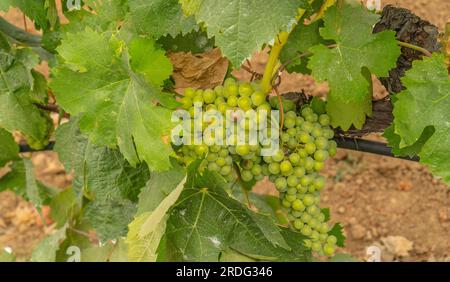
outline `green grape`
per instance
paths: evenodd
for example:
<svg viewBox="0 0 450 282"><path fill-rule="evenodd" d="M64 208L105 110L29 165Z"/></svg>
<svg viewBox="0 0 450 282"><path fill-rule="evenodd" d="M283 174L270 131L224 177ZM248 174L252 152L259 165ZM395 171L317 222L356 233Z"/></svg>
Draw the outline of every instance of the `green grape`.
<svg viewBox="0 0 450 282"><path fill-rule="evenodd" d="M186 88L184 92L184 96L192 99L193 98L195 97L196 93L196 91L192 88Z"/></svg>
<svg viewBox="0 0 450 282"><path fill-rule="evenodd" d="M275 183L274 183L276 188L281 191L285 190L287 187L287 182L286 178L282 177L280 177L276 179Z"/></svg>
<svg viewBox="0 0 450 282"><path fill-rule="evenodd" d="M293 153L289 155L289 159L292 164L292 165L296 165L298 164L300 160L300 156L296 153Z"/></svg>
<svg viewBox="0 0 450 282"><path fill-rule="evenodd" d="M216 161L215 161L218 166L222 167L226 165L226 162L224 158L220 157L219 158L218 157Z"/></svg>
<svg viewBox="0 0 450 282"><path fill-rule="evenodd" d="M306 187L313 181L311 176L310 175L307 175L303 176L300 180L300 184L304 187Z"/></svg>
<svg viewBox="0 0 450 282"><path fill-rule="evenodd" d="M263 156L264 163L265 161L268 165L269 164L272 162L272 157L270 156Z"/></svg>
<svg viewBox="0 0 450 282"><path fill-rule="evenodd" d="M304 148L306 152L310 155L314 154L316 150L316 145L313 143L307 143Z"/></svg>
<svg viewBox="0 0 450 282"><path fill-rule="evenodd" d="M192 101L194 104L197 103L202 103L202 105L204 101L203 100L203 96L201 95L196 95L192 100Z"/></svg>
<svg viewBox="0 0 450 282"><path fill-rule="evenodd" d="M293 204L291 205L294 210L299 211L304 211L305 209L305 207L301 200L297 199L291 203Z"/></svg>
<svg viewBox="0 0 450 282"><path fill-rule="evenodd" d="M288 128L290 129L287 129L286 133L291 137L295 137L297 134L297 133L296 129L292 128Z"/></svg>
<svg viewBox="0 0 450 282"><path fill-rule="evenodd" d="M237 145L236 148L236 153L241 156L245 156L250 154L250 146L248 145Z"/></svg>
<svg viewBox="0 0 450 282"><path fill-rule="evenodd" d="M313 113L312 115L307 115L309 116L305 117L306 120L312 123L315 122L317 122L318 118L317 114Z"/></svg>
<svg viewBox="0 0 450 282"><path fill-rule="evenodd" d="M220 96L216 98L214 102L214 104L218 107L220 104L225 103L227 102L225 101L224 97L220 97Z"/></svg>
<svg viewBox="0 0 450 282"><path fill-rule="evenodd" d="M209 153L207 157L206 158L208 161L213 162L218 158L218 155L214 153ZM210 150L211 152L211 148L210 146Z"/></svg>
<svg viewBox="0 0 450 282"><path fill-rule="evenodd" d="M180 101L182 104L182 108L186 110L187 110L191 107L192 107L193 104L191 98L190 98L186 96L182 98L181 97Z"/></svg>
<svg viewBox="0 0 450 282"><path fill-rule="evenodd" d="M220 174L225 176L226 175L230 174L232 170L232 167L228 165L223 166L220 170Z"/></svg>
<svg viewBox="0 0 450 282"><path fill-rule="evenodd" d="M287 182L289 187L295 187L297 186L299 182L298 178L294 175L291 175L287 177Z"/></svg>
<svg viewBox="0 0 450 282"><path fill-rule="evenodd" d="M295 167L294 170L294 175L299 178L303 177L305 174L306 173L304 168L302 167Z"/></svg>
<svg viewBox="0 0 450 282"><path fill-rule="evenodd" d="M219 167L217 164L212 162L213 163L209 163L208 166L208 170L211 171L219 171L220 168Z"/></svg>
<svg viewBox="0 0 450 282"><path fill-rule="evenodd" d="M253 93L253 89L250 83L242 83L239 87L239 93L241 96L248 97Z"/></svg>
<svg viewBox="0 0 450 282"><path fill-rule="evenodd" d="M280 167L278 163L273 162L271 163L270 163L268 168L270 173L276 175L280 173Z"/></svg>
<svg viewBox="0 0 450 282"><path fill-rule="evenodd" d="M230 95L227 100L227 103L229 107L236 107L238 104L238 100L237 96L231 95Z"/></svg>
<svg viewBox="0 0 450 282"><path fill-rule="evenodd" d="M327 240L326 240L328 244L335 245L337 242L337 238L333 235L329 235L331 236L328 236Z"/></svg>
<svg viewBox="0 0 450 282"><path fill-rule="evenodd" d="M231 156L228 156L225 158L226 164L227 165L231 166L233 162L233 160Z"/></svg>
<svg viewBox="0 0 450 282"><path fill-rule="evenodd" d="M229 154L228 150L225 148L221 149L218 153L219 153L218 155L223 158L227 157Z"/></svg>
<svg viewBox="0 0 450 282"><path fill-rule="evenodd" d="M275 155L272 156L273 161L277 162L281 162L284 158L284 152L282 150L278 150L275 154Z"/></svg>
<svg viewBox="0 0 450 282"><path fill-rule="evenodd" d="M317 149L322 150L326 150L328 147L328 140L324 137L317 137L315 140L315 144L317 148Z"/></svg>
<svg viewBox="0 0 450 282"><path fill-rule="evenodd" d="M259 164L255 164L251 169L252 174L255 176L260 175L262 172L262 168Z"/></svg>
<svg viewBox="0 0 450 282"><path fill-rule="evenodd" d="M250 98L245 96L238 98L238 107L245 111L250 110L252 107L252 102Z"/></svg>
<svg viewBox="0 0 450 282"><path fill-rule="evenodd" d="M314 159L319 162L323 162L324 161L328 158L328 152L324 150L319 150L315 151L314 155Z"/></svg>
<svg viewBox="0 0 450 282"><path fill-rule="evenodd" d="M209 150L207 145L203 144L202 145L196 146L194 150L197 155L201 156L205 155L208 151Z"/></svg>
<svg viewBox="0 0 450 282"><path fill-rule="evenodd" d="M287 144L290 150L291 149L295 149L297 147L298 143L294 138L290 138L287 143Z"/></svg>
<svg viewBox="0 0 450 282"><path fill-rule="evenodd" d="M313 126L311 122L307 121L305 121L301 126L301 128L304 132L311 133L314 127Z"/></svg>
<svg viewBox="0 0 450 282"><path fill-rule="evenodd" d="M312 218L311 215L307 214L308 213L303 213L302 217L301 215L301 220L305 223L309 222L311 219Z"/></svg>
<svg viewBox="0 0 450 282"><path fill-rule="evenodd" d="M322 128L318 127L320 128L315 127L315 129L314 127L311 133L312 136L316 138L319 137L323 136L323 132Z"/></svg>
<svg viewBox="0 0 450 282"><path fill-rule="evenodd" d="M304 107L301 112L301 115L304 117L314 114L313 110L309 107Z"/></svg>
<svg viewBox="0 0 450 282"><path fill-rule="evenodd" d="M317 228L320 233L326 234L329 230L328 224L324 222L325 223L319 224L321 225Z"/></svg>
<svg viewBox="0 0 450 282"><path fill-rule="evenodd" d="M319 172L323 169L325 165L324 162L315 161L314 164L314 171Z"/></svg>
<svg viewBox="0 0 450 282"><path fill-rule="evenodd" d="M309 133L301 131L301 132L297 134L297 139L302 143L307 144L313 141L313 139Z"/></svg>
<svg viewBox="0 0 450 282"><path fill-rule="evenodd" d="M238 85L234 84L230 84L226 86L223 92L223 96L227 98L227 97L234 96L238 96L239 94L239 89Z"/></svg>
<svg viewBox="0 0 450 282"><path fill-rule="evenodd" d="M312 232L312 229L308 226L306 225L305 224L301 230L301 233L306 236L310 236Z"/></svg>
<svg viewBox="0 0 450 282"><path fill-rule="evenodd" d="M216 98L216 93L212 90L209 89L204 91L202 97L203 95L203 101L207 104L213 104L215 102Z"/></svg>
<svg viewBox="0 0 450 282"><path fill-rule="evenodd" d="M323 135L324 137L328 139L332 139L334 136L334 131L332 129L328 128L324 130Z"/></svg>
<svg viewBox="0 0 450 282"><path fill-rule="evenodd" d="M317 206L312 205L314 206L310 206L307 208L307 212L311 215L317 215L320 211Z"/></svg>
<svg viewBox="0 0 450 282"><path fill-rule="evenodd" d="M248 182L252 180L254 176L251 171L247 170L243 170L241 173L241 177L244 182Z"/></svg>
<svg viewBox="0 0 450 282"><path fill-rule="evenodd" d="M253 105L257 106L257 107L261 106L265 102L266 96L263 92L259 91L255 91L251 96L251 98Z"/></svg>
<svg viewBox="0 0 450 282"><path fill-rule="evenodd" d="M290 188L289 187L286 193L289 195L296 195L297 193L297 189L293 187Z"/></svg>
<svg viewBox="0 0 450 282"><path fill-rule="evenodd" d="M271 114L269 114L271 110L271 109L270 105L268 103L264 103L262 104L257 107L257 111L260 112L266 112L268 116Z"/></svg>
<svg viewBox="0 0 450 282"><path fill-rule="evenodd" d="M294 222L294 228L298 229L296 230L301 230L304 226L303 220L302 222L300 219L295 219Z"/></svg>
<svg viewBox="0 0 450 282"><path fill-rule="evenodd" d="M224 87L221 85L217 86L214 89L214 90L216 94L216 96L221 98L223 97Z"/></svg>
<svg viewBox="0 0 450 282"><path fill-rule="evenodd" d="M325 244L323 248L323 251L326 256L333 256L335 252L335 248L334 245L329 244Z"/></svg>
<svg viewBox="0 0 450 282"><path fill-rule="evenodd" d="M312 195L308 194L303 198L303 202L305 206L310 206L314 204L314 197Z"/></svg>
<svg viewBox="0 0 450 282"><path fill-rule="evenodd" d="M289 162L291 161L286 160L282 162L281 162L280 166L280 170L283 175L287 175L291 172L293 168L291 163Z"/></svg>
<svg viewBox="0 0 450 282"><path fill-rule="evenodd" d="M292 205L292 201L293 202L297 199L295 195L286 195L285 198L287 201L291 202L291 206Z"/></svg>
<svg viewBox="0 0 450 282"><path fill-rule="evenodd" d="M284 127L288 128L290 129L295 127L296 120L295 119L295 118L290 117L286 117L284 123Z"/></svg>
<svg viewBox="0 0 450 282"><path fill-rule="evenodd" d="M321 242L313 242L311 246L311 249L316 252L320 251L322 247L320 243Z"/></svg>
<svg viewBox="0 0 450 282"><path fill-rule="evenodd" d="M330 122L330 119L328 115L324 114L323 114L319 116L319 123L323 126L329 126Z"/></svg>
<svg viewBox="0 0 450 282"><path fill-rule="evenodd" d="M314 170L315 162L311 157L307 157L305 160L304 167L307 171L312 171Z"/></svg>
<svg viewBox="0 0 450 282"><path fill-rule="evenodd" d="M290 135L286 133L282 133L281 136L281 141L286 143L287 142L289 141L291 137Z"/></svg>
<svg viewBox="0 0 450 282"><path fill-rule="evenodd" d="M264 174L258 174L260 175L255 175L254 178L256 181L260 181L264 179Z"/></svg>

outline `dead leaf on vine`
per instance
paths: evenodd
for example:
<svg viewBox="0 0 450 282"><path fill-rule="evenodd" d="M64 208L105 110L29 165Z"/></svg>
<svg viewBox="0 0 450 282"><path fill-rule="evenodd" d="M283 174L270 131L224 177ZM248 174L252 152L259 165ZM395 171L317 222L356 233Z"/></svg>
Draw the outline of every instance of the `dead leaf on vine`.
<svg viewBox="0 0 450 282"><path fill-rule="evenodd" d="M188 53L184 52L170 53L169 57L174 67L174 72L172 76L175 82L175 91L181 94L185 88L191 87L193 88L210 89L222 84L228 70L228 60L222 56L220 49L216 48L208 52L194 55L190 52Z"/></svg>

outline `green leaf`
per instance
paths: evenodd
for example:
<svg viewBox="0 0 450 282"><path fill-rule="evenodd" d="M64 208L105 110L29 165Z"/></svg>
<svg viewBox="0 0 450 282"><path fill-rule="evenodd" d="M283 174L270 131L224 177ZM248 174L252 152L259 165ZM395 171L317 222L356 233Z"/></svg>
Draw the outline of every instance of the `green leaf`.
<svg viewBox="0 0 450 282"><path fill-rule="evenodd" d="M167 214L169 210L179 197L186 181L185 170L173 160L173 167L169 172L156 173L152 173L151 178L139 196L139 210L135 219L129 226L129 232L127 236L128 252L128 257L133 261L156 261L158 256L158 247L166 228Z"/></svg>
<svg viewBox="0 0 450 282"><path fill-rule="evenodd" d="M434 134L434 127L430 126L426 127L423 132L421 136L416 143L406 147L400 148L401 137L395 133L394 124L392 124L384 131L383 136L388 140L388 144L392 149L392 153L396 156L406 156L413 157L418 155L422 149L427 140Z"/></svg>
<svg viewBox="0 0 450 282"><path fill-rule="evenodd" d="M31 1L27 0L5 0L10 3L11 6L19 8L25 15L35 22L35 25L39 28L45 29L49 28L49 24L47 18L47 9L45 5L46 0L35 0Z"/></svg>
<svg viewBox="0 0 450 282"><path fill-rule="evenodd" d="M129 226L129 232L126 239L126 242L128 246L128 256L130 261L137 262L156 262L158 255L157 250L160 243L161 239L164 234L166 227L167 216L165 216L158 222L153 230L149 233L144 236L139 235L145 222L147 222L148 218L152 216L152 212L145 212L138 216Z"/></svg>
<svg viewBox="0 0 450 282"><path fill-rule="evenodd" d="M158 38L162 36L171 35L175 37L179 34L185 34L198 27L197 26L194 17L186 17L183 13L180 5L177 0L154 0L150 1L146 0L129 0L130 10L130 19L133 26L139 34L143 34L154 38Z"/></svg>
<svg viewBox="0 0 450 282"><path fill-rule="evenodd" d="M0 49L0 113L0 126L10 132L19 131L24 134L29 145L36 149L40 149L46 146L53 127L53 123L48 114L43 111L38 109L34 104L35 100L35 87L40 87L40 81L35 85L35 78L32 72L32 68L36 66L39 60L38 56L29 49L24 48L16 50L12 53L8 53Z"/></svg>
<svg viewBox="0 0 450 282"><path fill-rule="evenodd" d="M238 69L243 61L251 56L253 52L259 50L265 44L275 39L275 38L280 31L289 31L295 22L298 7L306 5L304 0L287 0L283 1L271 0L256 1L238 0L223 1L219 0L179 0L186 14L195 16L198 22L203 22L206 26L209 37L215 37L216 43L221 49L223 53L231 62Z"/></svg>
<svg viewBox="0 0 450 282"><path fill-rule="evenodd" d="M127 234L127 224L131 221L136 210L136 201L141 190L149 179L148 167L143 163L134 169L117 150L113 150L105 147L99 147L91 143L86 136L80 133L77 124L78 120L74 118L69 122L59 127L56 134L56 143L55 150L68 171L73 170L75 174L73 186L79 197L83 194L93 201L86 206L85 216L97 231L103 240L117 238Z"/></svg>
<svg viewBox="0 0 450 282"><path fill-rule="evenodd" d="M69 188L61 192L51 199L50 205L51 211L51 218L57 223L57 227L63 226L67 221L71 221L73 219L79 214L80 210L79 204L77 199L76 194L72 188Z"/></svg>
<svg viewBox="0 0 450 282"><path fill-rule="evenodd" d="M324 222L328 222L330 219L330 209L328 208L322 208L321 211L321 213L325 216L324 221Z"/></svg>
<svg viewBox="0 0 450 282"><path fill-rule="evenodd" d="M4 129L0 128L0 167L2 167L6 165L9 161L13 160L17 160L19 157L18 152L19 154L19 147L15 141L12 135Z"/></svg>
<svg viewBox="0 0 450 282"><path fill-rule="evenodd" d="M69 21L69 23L61 26L61 30L66 33L83 32L88 27L99 32L112 32L117 30L122 24L128 12L128 3L124 0L84 0L85 7L89 7L87 8L79 10L65 11L64 15Z"/></svg>
<svg viewBox="0 0 450 282"><path fill-rule="evenodd" d="M167 243L173 250L173 255L176 260L193 261L217 261L221 252L230 248L249 257L264 260L276 260L280 261L289 260L305 261L309 258L308 253L302 244L305 237L295 232L296 239L292 238L291 233L280 228L278 231L291 250L287 250L279 246L281 239L273 233L277 226L268 227L269 222L274 224L271 217L255 213L227 195L225 191L226 184L221 176L205 171L202 175L198 170L198 161L189 167L189 177L185 188L171 213L167 223Z"/></svg>
<svg viewBox="0 0 450 282"><path fill-rule="evenodd" d="M127 262L129 261L128 254L128 247L124 239L119 239L115 245L114 244L114 249L109 258L109 262Z"/></svg>
<svg viewBox="0 0 450 282"><path fill-rule="evenodd" d="M131 41L130 46L131 62L131 66L135 72L144 74L149 83L158 86L162 86L164 80L168 78L172 74L173 68L171 62L165 55L165 51L161 49L156 48L153 41L149 39L142 38L138 38Z"/></svg>
<svg viewBox="0 0 450 282"><path fill-rule="evenodd" d="M172 126L171 121L172 111L154 104L162 97L167 98L167 94L163 94L157 86L146 83L144 79L130 69L128 58L136 55L145 62L152 61L164 61L162 52L154 52L145 56L138 54L139 48L128 53L124 42L117 40L114 36L110 38L87 28L83 33L69 34L57 50L66 63L52 70L54 77L51 85L62 108L73 115L83 114L80 120L80 125L82 132L89 134L89 139L94 143L100 146L119 147L121 152L133 167L144 160L152 170L162 171L170 168L169 156L174 154L170 145L165 140ZM153 70L146 69L150 64L140 65L140 72L151 75ZM163 77L150 76L151 80L159 80Z"/></svg>
<svg viewBox="0 0 450 282"><path fill-rule="evenodd" d="M343 228L341 224L340 223L336 223L333 227L328 233L329 235L333 235L337 238L337 242L336 245L340 247L345 247L345 241L346 237L343 234Z"/></svg>
<svg viewBox="0 0 450 282"><path fill-rule="evenodd" d="M172 169L165 172L155 172L151 173L150 179L139 195L138 209L137 216L145 212L150 212L156 209L161 202L176 188L186 175L185 169L180 166L176 161L172 160Z"/></svg>
<svg viewBox="0 0 450 282"><path fill-rule="evenodd" d="M21 196L26 200L33 202L36 206L40 206L43 203L49 199L50 195L51 188L47 187L40 182L35 179L34 168L30 159L19 159L21 160L14 161L10 167L11 171L6 174L0 178L0 191L10 190Z"/></svg>
<svg viewBox="0 0 450 282"><path fill-rule="evenodd" d="M180 34L174 37L169 35L158 39L157 42L159 44L166 50L174 52L190 52L194 54L207 52L213 49L215 44L214 38L209 38L206 32L198 30L200 31L193 31L184 35Z"/></svg>
<svg viewBox="0 0 450 282"><path fill-rule="evenodd" d="M442 178L444 182L450 185L450 142L450 126L448 121L450 120L450 81L443 54L435 54L430 58L425 58L421 61L414 61L412 69L406 72L406 76L402 78L402 83L407 89L396 95L396 100L394 104L394 132L398 139L393 138L392 134L388 136L391 145L398 150L408 153L418 153L421 163L426 164L432 173Z"/></svg>
<svg viewBox="0 0 450 282"><path fill-rule="evenodd" d="M379 76L387 76L390 69L395 67L397 59L400 54L400 49L395 39L395 33L391 31L386 31L372 35L372 27L378 21L379 16L369 12L362 5L353 6L345 3L341 8L334 6L329 8L324 16L324 27L319 30L321 35L324 39L336 41L336 48L329 48L323 45L315 46L309 49L313 54L307 66L312 70L312 75L319 81L328 81L330 88L328 97L327 110L332 120L332 126L348 130L352 124L357 128L362 128L367 115L372 115L372 108L371 101L372 97L371 74Z"/></svg>
<svg viewBox="0 0 450 282"><path fill-rule="evenodd" d="M331 41L324 40L321 36L319 32L319 28L323 26L323 21L320 20L308 25L302 24L298 24L291 33L287 42L285 46L284 46L280 55L280 60L284 63L291 61L286 67L287 71L308 74L312 72L307 68L307 64L309 60L309 55L304 55L301 59L299 56L308 52L308 49L314 46L319 44L328 45L332 43Z"/></svg>
<svg viewBox="0 0 450 282"><path fill-rule="evenodd" d="M62 227L64 228L59 229L53 234L43 239L37 246L34 250L31 257L31 262L56 262L56 254L60 247L60 243L66 239L66 232L67 226Z"/></svg>
<svg viewBox="0 0 450 282"><path fill-rule="evenodd" d="M231 249L229 249L221 252L219 261L222 262L255 262L256 260L249 257L241 254Z"/></svg>

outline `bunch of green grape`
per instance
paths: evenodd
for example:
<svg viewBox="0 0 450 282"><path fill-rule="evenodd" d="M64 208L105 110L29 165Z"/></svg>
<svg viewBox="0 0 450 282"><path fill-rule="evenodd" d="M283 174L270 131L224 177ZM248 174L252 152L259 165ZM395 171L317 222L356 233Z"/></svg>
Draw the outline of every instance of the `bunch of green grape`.
<svg viewBox="0 0 450 282"><path fill-rule="evenodd" d="M330 256L334 254L337 237L328 234L330 227L325 221L325 217L320 208L320 191L325 187L325 178L319 175L328 157L336 154L336 143L332 140L334 133L330 126L330 118L325 114L317 115L307 104L301 109L301 113L297 114L295 105L291 101L285 100L283 104L284 115L283 126L276 129L280 131L279 148L272 156L262 156L261 150L264 146L260 145L238 144L236 140L236 131L230 132L219 132L219 138L225 143L216 145L211 138L217 137L204 138L201 144L182 146L180 152L184 162L189 163L198 158L203 159L202 167L218 172L230 183L235 181L238 176L245 182L259 181L268 176L279 192L281 204L288 211L288 218L294 228L310 239L305 240L306 246L321 255ZM246 82L239 83L232 79L227 79L223 86L218 86L213 90L195 90L191 88L186 89L181 100L182 108L189 112L191 119L191 130L196 125L203 131L207 126L216 121L206 121L195 117L195 103L201 103L201 110L205 113L209 111L217 111L224 115L229 111L266 111L269 115L268 119L256 118L251 118L247 115L236 117L233 121L248 134L249 128L264 123L270 125L270 110L279 108L278 98L274 97L268 102L264 93L260 90L259 85ZM224 126L228 120L223 119ZM235 142L225 142L231 140Z"/></svg>

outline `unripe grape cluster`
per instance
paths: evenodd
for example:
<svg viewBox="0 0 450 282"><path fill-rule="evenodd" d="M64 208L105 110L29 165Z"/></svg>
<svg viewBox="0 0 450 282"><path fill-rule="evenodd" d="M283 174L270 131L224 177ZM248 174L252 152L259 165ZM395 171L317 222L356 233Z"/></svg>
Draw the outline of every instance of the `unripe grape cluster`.
<svg viewBox="0 0 450 282"><path fill-rule="evenodd" d="M321 255L330 256L334 254L337 237L328 234L330 227L325 221L325 217L320 208L320 191L325 187L325 178L319 174L328 158L336 154L336 143L332 140L334 133L330 126L330 118L325 114L318 115L306 104L297 115L294 103L289 103L284 104L283 127L276 127L279 133L279 149L269 156L262 156L263 140L258 139L258 145L240 144L236 142L237 131L216 133L225 142L221 145L215 144L212 139L218 136L212 135L206 139L204 134L202 144L182 146L180 150L183 161L189 163L198 158L204 159L202 163L202 167L218 172L229 182L234 182L238 176L245 182L260 181L267 176L279 192L281 205L287 210L289 219L293 228L309 238L305 242L306 246ZM191 118L191 130L196 125L203 130L212 123L217 121L206 121L194 117L195 103L202 103L201 109L204 113L215 110L225 116L228 111L241 110L246 113L253 109L257 114L263 110L269 115L267 119L246 115L234 117L233 121L247 133L252 126L259 128L260 122L270 127L270 110L279 108L276 97L267 102L265 94L260 90L259 85L246 82L238 83L232 79L227 79L223 86L218 86L213 90L196 90L189 88L185 90L184 96L181 100L182 108L189 112ZM223 119L224 125L227 120Z"/></svg>

